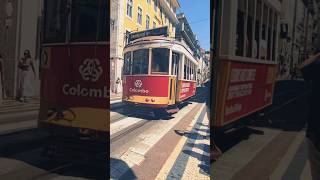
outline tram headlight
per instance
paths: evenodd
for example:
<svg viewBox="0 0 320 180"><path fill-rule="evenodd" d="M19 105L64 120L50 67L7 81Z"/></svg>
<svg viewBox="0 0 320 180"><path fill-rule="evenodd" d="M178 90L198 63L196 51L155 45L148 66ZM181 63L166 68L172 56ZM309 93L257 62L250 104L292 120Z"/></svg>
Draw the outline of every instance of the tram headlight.
<svg viewBox="0 0 320 180"><path fill-rule="evenodd" d="M146 98L145 101L148 102L150 101L149 98Z"/></svg>
<svg viewBox="0 0 320 180"><path fill-rule="evenodd" d="M152 97L151 102L155 102L155 99L153 98Z"/></svg>

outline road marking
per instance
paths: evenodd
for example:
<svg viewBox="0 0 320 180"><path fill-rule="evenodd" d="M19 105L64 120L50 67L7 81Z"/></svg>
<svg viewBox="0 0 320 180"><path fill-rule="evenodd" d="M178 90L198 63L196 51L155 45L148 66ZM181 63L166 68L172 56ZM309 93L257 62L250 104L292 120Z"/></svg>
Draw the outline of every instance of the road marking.
<svg viewBox="0 0 320 180"><path fill-rule="evenodd" d="M123 119L119 121L115 122L110 125L110 136L111 136L116 133L121 131L133 125L142 121L146 121L144 120L139 118L129 117L124 119Z"/></svg>
<svg viewBox="0 0 320 180"><path fill-rule="evenodd" d="M188 139L187 137L183 136L178 143L175 148L170 155L166 161L163 165L156 178L154 179L166 179L171 169L174 165L175 162L182 150L185 144ZM205 104L202 104L200 109L190 124L187 128L186 131L191 131L198 119L201 114L202 111L205 106Z"/></svg>

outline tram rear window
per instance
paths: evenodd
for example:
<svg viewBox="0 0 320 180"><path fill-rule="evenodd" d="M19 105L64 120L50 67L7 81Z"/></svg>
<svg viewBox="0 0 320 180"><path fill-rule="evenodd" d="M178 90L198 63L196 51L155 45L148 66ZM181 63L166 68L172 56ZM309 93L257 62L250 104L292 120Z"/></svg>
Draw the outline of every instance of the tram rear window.
<svg viewBox="0 0 320 180"><path fill-rule="evenodd" d="M169 74L169 49L163 48L156 48L152 49L152 62L151 73L154 74Z"/></svg>
<svg viewBox="0 0 320 180"><path fill-rule="evenodd" d="M44 42L47 43L61 43L66 41L66 33L67 7L66 9L67 0L46 0L45 3L45 13L44 34Z"/></svg>
<svg viewBox="0 0 320 180"><path fill-rule="evenodd" d="M148 74L149 60L149 49L141 49L133 52L133 56L132 73L133 75L138 74Z"/></svg>
<svg viewBox="0 0 320 180"><path fill-rule="evenodd" d="M71 31L72 29L71 37L71 41L76 42L93 42L98 40L103 41L107 40L107 32L110 28L107 28L108 21L107 14L107 5L106 1L94 0L74 0L72 4L72 19L71 26L72 24ZM98 32L99 29L102 32ZM100 22L98 26L98 21ZM97 36L99 36L97 40Z"/></svg>

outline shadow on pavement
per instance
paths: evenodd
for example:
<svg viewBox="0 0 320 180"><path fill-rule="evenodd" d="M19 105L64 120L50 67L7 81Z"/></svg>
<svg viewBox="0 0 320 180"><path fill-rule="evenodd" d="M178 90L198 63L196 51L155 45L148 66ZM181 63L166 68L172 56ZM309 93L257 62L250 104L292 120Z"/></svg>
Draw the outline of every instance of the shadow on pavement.
<svg viewBox="0 0 320 180"><path fill-rule="evenodd" d="M110 158L110 179L125 180L133 179L137 179L136 175L135 174L124 161L120 160L121 159ZM123 171L126 171L124 174Z"/></svg>

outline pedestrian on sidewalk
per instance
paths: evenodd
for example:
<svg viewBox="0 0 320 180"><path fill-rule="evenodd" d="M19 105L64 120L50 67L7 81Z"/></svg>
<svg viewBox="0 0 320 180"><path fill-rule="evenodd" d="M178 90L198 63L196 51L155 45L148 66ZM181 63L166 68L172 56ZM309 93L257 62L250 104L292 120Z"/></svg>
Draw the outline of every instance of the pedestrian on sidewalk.
<svg viewBox="0 0 320 180"><path fill-rule="evenodd" d="M3 103L4 95L4 85L3 74L4 74L3 72L4 68L3 64L4 64L2 55L0 52L0 105L4 104Z"/></svg>
<svg viewBox="0 0 320 180"><path fill-rule="evenodd" d="M318 53L303 62L299 67L302 73L303 77L306 81L310 81L312 85L312 90L310 100L310 105L309 110L310 108L309 116L307 120L307 132L306 132L308 147L308 151L312 178L315 180L320 180L320 116L319 112L320 94L320 48Z"/></svg>
<svg viewBox="0 0 320 180"><path fill-rule="evenodd" d="M30 50L25 50L24 53L24 57L19 60L18 66L21 71L20 76L20 81L19 85L20 91L20 96L19 100L22 102L28 102L26 101L30 98L32 98L34 92L34 88L33 86L36 75L33 60L32 61Z"/></svg>
<svg viewBox="0 0 320 180"><path fill-rule="evenodd" d="M116 94L120 93L119 92L119 88L121 88L121 79L118 77L116 81Z"/></svg>

